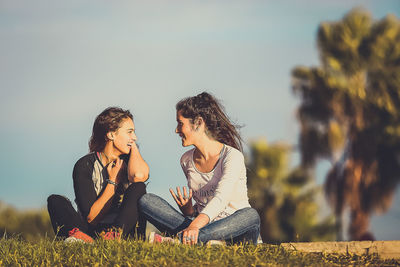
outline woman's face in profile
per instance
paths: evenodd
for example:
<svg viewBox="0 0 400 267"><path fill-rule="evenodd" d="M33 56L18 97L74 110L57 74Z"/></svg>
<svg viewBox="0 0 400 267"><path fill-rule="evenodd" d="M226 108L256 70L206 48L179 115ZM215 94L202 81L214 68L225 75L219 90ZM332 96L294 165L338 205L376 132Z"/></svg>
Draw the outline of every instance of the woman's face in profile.
<svg viewBox="0 0 400 267"><path fill-rule="evenodd" d="M113 133L114 139L113 138L114 148L116 149L122 154L129 154L131 147L131 146L137 139L135 132L135 127L133 122L132 119L128 118L122 121L119 128Z"/></svg>
<svg viewBox="0 0 400 267"><path fill-rule="evenodd" d="M180 111L178 111L177 114L177 126L175 130L175 131L181 138L182 142L182 146L187 147L185 146L189 146L193 144L193 134L194 136L193 124L189 121L191 120L182 116Z"/></svg>

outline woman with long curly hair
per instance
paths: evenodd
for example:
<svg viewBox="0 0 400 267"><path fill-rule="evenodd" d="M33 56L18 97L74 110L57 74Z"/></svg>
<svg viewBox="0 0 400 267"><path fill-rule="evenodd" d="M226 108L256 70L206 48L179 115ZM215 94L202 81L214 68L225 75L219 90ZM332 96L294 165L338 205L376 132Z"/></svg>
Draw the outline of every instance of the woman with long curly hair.
<svg viewBox="0 0 400 267"><path fill-rule="evenodd" d="M145 232L145 220L140 217L137 205L138 199L146 193L144 182L149 178L149 167L142 157L136 144L135 127L132 114L127 110L115 107L111 107L106 109L96 117L93 127L92 135L89 142L90 153L77 160L73 170L73 182L78 213L72 206L69 200L59 195L52 195L48 197L48 209L54 231L59 236L64 238L68 241L76 241L93 242L93 237L100 235L106 239L118 239L125 237L138 235L143 238ZM139 229L135 228L139 221Z"/></svg>
<svg viewBox="0 0 400 267"><path fill-rule="evenodd" d="M139 207L145 218L162 232L170 236L176 235L177 239L173 239L152 233L149 241L156 242L174 242L174 240L190 245L198 243L206 243L211 240L221 240L232 243L246 242L255 244L259 235L260 219L256 210L250 207L247 194L246 171L242 149L241 138L235 125L231 123L219 102L209 93L204 92L196 96L186 98L178 102L176 106L177 122L176 132L181 138L183 147L194 145L192 149L183 154L180 163L187 180L189 191L184 186L182 192L178 186L176 193L170 188L171 193L181 212L177 211L163 199L153 194L145 194L139 201Z"/></svg>

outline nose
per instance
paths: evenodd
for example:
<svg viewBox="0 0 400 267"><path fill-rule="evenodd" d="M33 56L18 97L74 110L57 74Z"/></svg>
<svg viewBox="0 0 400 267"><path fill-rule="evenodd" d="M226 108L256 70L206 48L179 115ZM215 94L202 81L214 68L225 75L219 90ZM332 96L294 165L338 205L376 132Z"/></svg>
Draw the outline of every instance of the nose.
<svg viewBox="0 0 400 267"><path fill-rule="evenodd" d="M135 133L133 131L132 136L132 138L135 142L137 139L137 137Z"/></svg>
<svg viewBox="0 0 400 267"><path fill-rule="evenodd" d="M178 126L175 128L175 133L179 133Z"/></svg>

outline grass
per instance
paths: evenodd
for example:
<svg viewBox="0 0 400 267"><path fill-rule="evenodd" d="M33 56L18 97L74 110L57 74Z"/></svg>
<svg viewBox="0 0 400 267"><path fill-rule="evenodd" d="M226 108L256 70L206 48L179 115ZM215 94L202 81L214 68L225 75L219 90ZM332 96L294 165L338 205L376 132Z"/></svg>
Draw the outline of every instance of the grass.
<svg viewBox="0 0 400 267"><path fill-rule="evenodd" d="M126 240L120 242L97 240L94 245L78 243L66 244L60 241L43 238L34 243L25 241L15 238L0 238L0 266L305 266L340 266L344 265L375 266L389 266L400 265L400 260L383 260L375 256L340 255L334 254L289 252L284 250L278 245L271 245L265 244L257 246L243 246L239 245L231 246L215 246L211 247L201 246L189 247L184 245L166 244L153 245L142 241Z"/></svg>

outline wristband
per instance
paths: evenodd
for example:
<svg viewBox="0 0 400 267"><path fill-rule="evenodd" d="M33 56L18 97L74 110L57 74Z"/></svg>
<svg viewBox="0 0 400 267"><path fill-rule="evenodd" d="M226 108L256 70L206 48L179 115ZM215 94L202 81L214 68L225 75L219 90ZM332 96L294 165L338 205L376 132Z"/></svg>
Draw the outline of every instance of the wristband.
<svg viewBox="0 0 400 267"><path fill-rule="evenodd" d="M118 183L115 182L110 180L111 179L107 179L106 182L115 186L118 186Z"/></svg>

